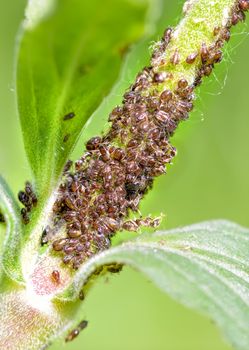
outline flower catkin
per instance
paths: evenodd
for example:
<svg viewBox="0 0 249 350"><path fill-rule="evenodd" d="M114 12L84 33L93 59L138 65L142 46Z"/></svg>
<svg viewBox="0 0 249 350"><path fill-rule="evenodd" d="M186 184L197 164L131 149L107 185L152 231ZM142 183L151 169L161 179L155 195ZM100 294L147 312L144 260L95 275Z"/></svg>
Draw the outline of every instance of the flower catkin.
<svg viewBox="0 0 249 350"><path fill-rule="evenodd" d="M174 133L179 123L188 118L189 112L193 109L194 89L202 83L202 78L211 74L215 64L222 60L222 53L221 49L226 41L230 40L230 28L245 18L244 12L249 9L249 0L239 0L233 9L229 20L225 27L214 28L213 34L214 40L210 47L203 42L198 51L192 53L186 57L180 57L177 47L167 63L165 61L165 53L171 40L173 29L168 28L152 54L151 65L143 69L137 76L134 83L124 95L122 105L114 108L109 117L110 129L103 137L97 136L87 141L85 154L75 163L69 161L65 167L64 179L59 188L57 199L53 207L54 225L66 225L65 236L52 241L52 246L55 251L62 255L63 262L77 269L82 263L95 254L109 248L111 244L111 238L120 230L137 231L140 226L157 227L160 220L148 217L131 220L127 219L130 212L137 212L140 201L151 187L155 178L166 173L166 168L176 154L176 150L171 144L169 140ZM190 84L186 79L181 78L174 89L165 89L166 83L175 78L168 68L182 63L190 65L194 64L196 60L200 62L196 70L194 82ZM71 111L67 116L75 115ZM44 240L44 232L42 238Z"/></svg>

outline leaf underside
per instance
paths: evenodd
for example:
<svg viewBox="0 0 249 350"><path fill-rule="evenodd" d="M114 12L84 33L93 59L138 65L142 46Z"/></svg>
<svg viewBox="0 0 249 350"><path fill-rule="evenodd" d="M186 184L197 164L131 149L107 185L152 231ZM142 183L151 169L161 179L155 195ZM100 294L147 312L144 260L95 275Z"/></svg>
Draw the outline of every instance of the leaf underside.
<svg viewBox="0 0 249 350"><path fill-rule="evenodd" d="M79 291L89 277L97 268L106 264L116 263L128 265L143 273L158 287L183 304L197 310L211 318L220 328L227 339L238 349L249 350L249 334L248 330L249 320L249 261L248 257L249 245L249 231L235 224L225 221L213 221L164 232L158 232L152 235L143 235L136 239L102 253L89 260L77 273L72 284L64 294L59 297L60 300L72 301L77 299Z"/></svg>

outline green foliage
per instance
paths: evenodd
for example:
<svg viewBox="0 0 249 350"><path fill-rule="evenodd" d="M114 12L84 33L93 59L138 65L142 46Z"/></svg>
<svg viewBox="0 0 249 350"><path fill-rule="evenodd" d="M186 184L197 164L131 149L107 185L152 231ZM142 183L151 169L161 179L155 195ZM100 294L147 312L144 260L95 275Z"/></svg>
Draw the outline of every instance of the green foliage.
<svg viewBox="0 0 249 350"><path fill-rule="evenodd" d="M44 196L50 193L52 187L57 183L63 167L85 123L106 95L117 78L124 55L129 46L144 33L144 20L146 13L146 2L131 2L127 0L116 1L110 0L103 2L96 0L89 2L74 0L63 0L58 2L58 8L48 17L35 27L26 27L21 38L17 63L17 87L19 112L26 150L31 168L35 178L38 194ZM64 120L64 116L72 113L73 119Z"/></svg>
<svg viewBox="0 0 249 350"><path fill-rule="evenodd" d="M96 256L86 263L76 275L73 284L66 294L61 295L61 299L68 300L77 299L80 290L89 276L100 266L113 263L119 263L128 265L143 273L161 289L180 302L209 316L222 330L225 336L237 349L248 350L249 346L249 335L248 331L249 317L249 263L248 259L249 243L249 230L235 224L225 221L212 221L174 230L156 233L152 235L143 235L136 239L114 248Z"/></svg>

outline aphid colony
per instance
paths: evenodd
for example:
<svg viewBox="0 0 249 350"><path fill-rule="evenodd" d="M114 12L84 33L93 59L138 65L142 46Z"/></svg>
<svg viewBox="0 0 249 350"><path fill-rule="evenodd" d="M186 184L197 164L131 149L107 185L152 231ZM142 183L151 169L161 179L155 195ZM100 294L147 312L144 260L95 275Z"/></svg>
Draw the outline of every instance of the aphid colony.
<svg viewBox="0 0 249 350"><path fill-rule="evenodd" d="M180 122L187 119L190 112L193 108L194 91L195 87L201 84L203 77L211 74L215 64L222 60L222 53L221 48L230 37L230 27L239 21L244 19L244 11L249 10L249 0L240 0L234 8L229 22L226 27L214 28L214 43L208 47L205 43L201 44L198 52L194 52L187 57L181 57L177 48L167 64L163 55L172 37L173 29L167 29L152 55L151 66L145 68L137 76L135 82L125 94L122 106L115 107L108 118L112 126L104 137L95 136L87 142L85 154L75 163L68 161L64 170L64 179L59 188L58 197L53 207L55 225L59 223L65 224L66 228L65 236L52 242L53 250L62 254L64 263L69 265L76 269L86 260L98 252L110 248L111 238L116 232L121 230L136 231L142 226L157 227L160 220L149 217L131 220L126 219L130 212L137 212L141 199L152 186L154 178L166 173L166 165L171 163L176 153L176 149L170 144L169 139L173 134ZM198 59L200 63L194 82L191 86L184 77L178 81L177 86L174 91L167 89L161 90L162 84L167 79L173 79L172 73L166 72L168 64L172 66L184 62L191 65ZM36 203L36 198L32 191L29 183L26 183L25 192L19 192L19 198L25 207L22 214L25 222L28 221L27 214ZM48 228L42 232L41 241L42 246L48 242ZM76 115L72 112L65 116L63 120L69 120ZM165 71L159 71L160 66L165 66ZM56 280L57 276L51 276Z"/></svg>
<svg viewBox="0 0 249 350"><path fill-rule="evenodd" d="M75 270L87 259L98 252L110 248L111 238L117 231L123 230L136 231L142 226L157 227L159 223L158 219L149 218L132 220L125 220L130 211L137 212L140 200L152 185L154 178L166 172L166 165L170 163L177 152L169 141L180 121L186 120L193 107L194 88L201 83L202 76L210 76L215 63L221 62L222 56L221 47L230 37L229 27L235 23L234 17L242 19L243 10L248 9L248 1L239 1L226 28L214 28L215 43L209 48L204 42L201 46L200 50L186 57L185 61L189 64L193 64L198 57L202 63L192 86L183 78L179 80L175 91L165 90L161 92L157 89L158 85L170 77L166 72L158 72L154 63L169 44L173 30L170 28L166 30L162 39L152 56L152 66L144 68L138 75L135 82L125 94L122 106L114 108L109 117L110 129L104 137L94 137L86 143L86 153L74 165L72 170L72 162L67 163L65 180L60 186L58 198L54 205L54 212L58 220L64 220L66 224L66 236L53 242L53 250L62 252L64 264L70 264ZM181 60L177 48L170 60L170 64L178 64Z"/></svg>

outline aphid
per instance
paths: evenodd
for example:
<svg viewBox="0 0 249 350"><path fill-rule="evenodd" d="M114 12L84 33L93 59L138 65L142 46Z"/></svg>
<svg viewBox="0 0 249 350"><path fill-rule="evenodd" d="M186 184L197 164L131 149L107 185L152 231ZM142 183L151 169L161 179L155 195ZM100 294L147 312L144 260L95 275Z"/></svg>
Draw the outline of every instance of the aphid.
<svg viewBox="0 0 249 350"><path fill-rule="evenodd" d="M209 51L205 43L202 43L201 49L200 51L201 55L202 63L205 63L208 59L209 55Z"/></svg>
<svg viewBox="0 0 249 350"><path fill-rule="evenodd" d="M212 73L212 69L213 69L211 65L207 65L209 66L204 66L202 71L203 73L203 75L208 76Z"/></svg>
<svg viewBox="0 0 249 350"><path fill-rule="evenodd" d="M51 277L52 281L56 283L57 284L61 283L60 282L60 272L57 270L53 270L51 274Z"/></svg>
<svg viewBox="0 0 249 350"><path fill-rule="evenodd" d="M48 234L50 229L48 225L42 232L41 239L41 246L43 246L48 243L49 239L48 238Z"/></svg>
<svg viewBox="0 0 249 350"><path fill-rule="evenodd" d="M193 86L196 87L200 85L201 85L202 81L201 76L200 75L196 77L194 81Z"/></svg>
<svg viewBox="0 0 249 350"><path fill-rule="evenodd" d="M22 208L21 210L21 214L23 222L25 225L29 223L30 219L29 218L28 213L26 208Z"/></svg>
<svg viewBox="0 0 249 350"><path fill-rule="evenodd" d="M165 80L167 76L167 73L165 72L157 72L159 73L155 73L154 76L154 82L159 83L163 83Z"/></svg>
<svg viewBox="0 0 249 350"><path fill-rule="evenodd" d="M63 118L64 121L69 120L75 117L75 113L73 112L69 112L71 113L66 114Z"/></svg>
<svg viewBox="0 0 249 350"><path fill-rule="evenodd" d="M127 148L137 148L139 144L139 142L135 139L131 139L127 144Z"/></svg>
<svg viewBox="0 0 249 350"><path fill-rule="evenodd" d="M180 63L180 56L179 51L177 48L171 57L170 60L170 62L174 65L176 65Z"/></svg>
<svg viewBox="0 0 249 350"><path fill-rule="evenodd" d="M33 190L31 183L27 181L25 185L25 191L26 193L29 197L31 201L33 206L36 206L37 204L37 197Z"/></svg>
<svg viewBox="0 0 249 350"><path fill-rule="evenodd" d="M223 54L222 56L222 51L220 50L218 50L213 54L212 59L213 63L217 63L221 62L222 58Z"/></svg>
<svg viewBox="0 0 249 350"><path fill-rule="evenodd" d="M84 321L86 320L82 321L81 321L77 327L78 328L73 329L67 336L65 340L67 342L74 340L80 333L80 331L81 331L87 327L88 323L88 321Z"/></svg>
<svg viewBox="0 0 249 350"><path fill-rule="evenodd" d="M5 221L4 215L0 212L0 223L4 223Z"/></svg>
<svg viewBox="0 0 249 350"><path fill-rule="evenodd" d="M80 332L81 331L77 328L74 329L69 333L65 339L65 342L73 341L79 334Z"/></svg>
<svg viewBox="0 0 249 350"><path fill-rule="evenodd" d="M168 123L170 117L168 113L163 111L164 110L159 110L161 111L156 112L155 117L156 121L157 121L162 124L167 124L167 121Z"/></svg>
<svg viewBox="0 0 249 350"><path fill-rule="evenodd" d="M63 139L64 144L65 143L69 140L70 134L69 133L65 135Z"/></svg>
<svg viewBox="0 0 249 350"><path fill-rule="evenodd" d="M130 220L125 222L124 222L122 226L123 229L127 231L134 232L136 232L137 231L139 227L135 221Z"/></svg>
<svg viewBox="0 0 249 350"><path fill-rule="evenodd" d="M101 137L97 136L98 137L94 137L89 140L86 144L86 149L89 151L96 150L101 143L102 141Z"/></svg>
<svg viewBox="0 0 249 350"><path fill-rule="evenodd" d="M181 89L185 89L188 85L188 83L186 79L183 78L179 80L178 83L178 88Z"/></svg>
<svg viewBox="0 0 249 350"><path fill-rule="evenodd" d="M234 12L232 16L231 21L232 25L236 25L239 21L243 21L245 20L245 16L244 12L240 11L241 12Z"/></svg>
<svg viewBox="0 0 249 350"><path fill-rule="evenodd" d="M79 294L79 298L80 300L84 300L85 299L85 295L82 289Z"/></svg>
<svg viewBox="0 0 249 350"><path fill-rule="evenodd" d="M73 161L69 160L68 160L65 165L63 171L64 176L70 169L73 164Z"/></svg>
<svg viewBox="0 0 249 350"><path fill-rule="evenodd" d="M59 239L55 241L54 241L52 245L54 250L57 251L61 251L66 244L67 244L68 240L65 238L61 238L63 239Z"/></svg>
<svg viewBox="0 0 249 350"><path fill-rule="evenodd" d="M169 28L166 29L163 35L163 38L162 38L165 43L166 47L168 45L171 39L172 35L173 29L169 27Z"/></svg>
<svg viewBox="0 0 249 350"><path fill-rule="evenodd" d="M248 11L249 9L249 1L247 0L240 0L239 3L239 8L243 11Z"/></svg>
<svg viewBox="0 0 249 350"><path fill-rule="evenodd" d="M65 255L63 259L63 263L65 264L69 264L72 260L74 257L74 255Z"/></svg>
<svg viewBox="0 0 249 350"><path fill-rule="evenodd" d="M165 90L161 93L160 98L163 102L167 102L172 99L173 94L172 93L170 90Z"/></svg>
<svg viewBox="0 0 249 350"><path fill-rule="evenodd" d="M229 29L228 28L224 28L221 33L221 39L222 39L228 42L230 40L231 34Z"/></svg>
<svg viewBox="0 0 249 350"><path fill-rule="evenodd" d="M197 51L196 53L193 53L189 55L186 59L186 63L191 64L193 64L198 56L198 55Z"/></svg>
<svg viewBox="0 0 249 350"><path fill-rule="evenodd" d="M150 123L147 121L145 121L141 123L138 125L138 129L140 133L141 132L143 134L148 132L150 128Z"/></svg>
<svg viewBox="0 0 249 350"><path fill-rule="evenodd" d="M115 148L115 149L112 154L112 158L119 161L124 158L125 154L124 150L123 150L120 148Z"/></svg>
<svg viewBox="0 0 249 350"><path fill-rule="evenodd" d="M19 191L18 196L19 201L26 207L29 205L29 197L26 192L22 191Z"/></svg>
<svg viewBox="0 0 249 350"><path fill-rule="evenodd" d="M101 146L100 144L99 149L101 155L101 159L105 162L107 162L110 158L110 154L108 148L102 145Z"/></svg>
<svg viewBox="0 0 249 350"><path fill-rule="evenodd" d="M70 238L76 238L81 236L82 232L79 230L74 229L70 229L67 233Z"/></svg>

